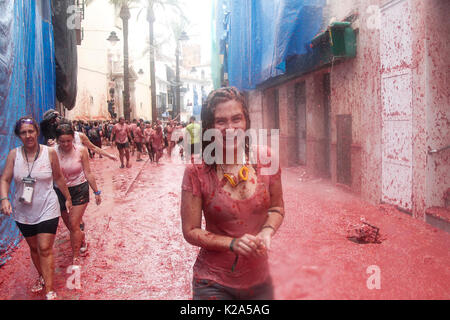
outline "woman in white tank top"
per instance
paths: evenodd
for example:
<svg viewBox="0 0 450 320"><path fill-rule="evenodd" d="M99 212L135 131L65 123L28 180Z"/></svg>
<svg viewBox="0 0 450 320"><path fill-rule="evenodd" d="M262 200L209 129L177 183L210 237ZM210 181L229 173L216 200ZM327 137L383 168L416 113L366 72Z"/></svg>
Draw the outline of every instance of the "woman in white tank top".
<svg viewBox="0 0 450 320"><path fill-rule="evenodd" d="M95 178L90 169L88 152L85 147L74 142L75 134L71 125L67 124L60 124L56 130L57 145L55 149L60 162L62 172L66 180L72 200L73 207L69 214L64 206L65 198L63 194L59 189L55 189L60 202L62 219L70 232L71 243L73 254L73 265L80 265L80 249L85 237L84 232L79 228L85 211L89 202L89 185L94 190L97 206L101 203L100 192L97 187Z"/></svg>
<svg viewBox="0 0 450 320"><path fill-rule="evenodd" d="M57 155L53 149L38 143L39 127L35 120L30 117L23 117L16 122L14 133L21 139L23 146L10 151L0 182L1 211L7 215L12 215L30 247L31 258L39 274L36 284L31 289L35 292L45 289L47 299L56 299L56 294L53 290L53 278L54 268L53 245L60 215L60 210L57 197L53 189L54 181L66 197L65 206L71 210L72 206L70 194L61 171ZM8 193L13 177L16 188L13 198L14 211L8 199Z"/></svg>

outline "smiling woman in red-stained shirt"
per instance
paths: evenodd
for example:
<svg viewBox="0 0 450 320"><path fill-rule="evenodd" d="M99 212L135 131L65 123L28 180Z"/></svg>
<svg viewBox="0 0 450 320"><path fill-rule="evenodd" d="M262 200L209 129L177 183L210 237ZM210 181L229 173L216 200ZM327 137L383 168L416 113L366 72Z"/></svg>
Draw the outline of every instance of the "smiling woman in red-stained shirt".
<svg viewBox="0 0 450 320"><path fill-rule="evenodd" d="M280 168L272 175L261 175L261 169L266 165L260 160L251 166L249 159L250 146L245 142L245 159L238 161L239 140L228 144L225 133L250 129L250 120L245 100L242 94L235 88L221 88L210 93L202 109L203 132L209 129L219 130L224 138L203 143L203 150L211 143L216 143L216 148L222 148L224 156L228 148L233 148L234 160L225 164L216 162L212 163L191 164L186 167L182 185L181 217L184 237L190 243L201 248L194 266L193 299L197 300L214 299L232 300L237 299L251 299L260 300L273 299L273 288L268 265L268 253L270 249L271 239L282 223L284 216L284 205L283 201ZM258 158L265 152L270 152L268 148L256 147ZM205 230L201 228L202 212L206 222Z"/></svg>

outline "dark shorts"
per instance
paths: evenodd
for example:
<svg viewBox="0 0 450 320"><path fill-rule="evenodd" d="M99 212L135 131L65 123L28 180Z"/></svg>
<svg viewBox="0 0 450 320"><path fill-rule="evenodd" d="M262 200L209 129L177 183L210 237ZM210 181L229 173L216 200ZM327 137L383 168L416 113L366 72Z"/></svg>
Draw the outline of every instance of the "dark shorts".
<svg viewBox="0 0 450 320"><path fill-rule="evenodd" d="M117 148L118 150L125 149L129 148L129 142L125 142L127 143L116 143Z"/></svg>
<svg viewBox="0 0 450 320"><path fill-rule="evenodd" d="M52 219L41 222L33 225L23 224L16 221L16 223L19 229L25 238L30 237L32 237L42 233L56 234L57 229L59 221L59 217Z"/></svg>
<svg viewBox="0 0 450 320"><path fill-rule="evenodd" d="M84 204L89 202L89 185L87 181L79 185L71 187L68 187L70 195L71 195L72 205L75 206ZM54 189L57 194L60 206L61 211L67 211L65 204L66 199L65 198L61 191L57 188Z"/></svg>
<svg viewBox="0 0 450 320"><path fill-rule="evenodd" d="M135 146L136 146L138 152L142 152L142 142L135 142Z"/></svg>
<svg viewBox="0 0 450 320"><path fill-rule="evenodd" d="M274 292L271 278L270 278L261 284L256 285L249 288L241 289L237 289L221 285L211 280L197 279L194 278L193 283L193 300L274 300Z"/></svg>

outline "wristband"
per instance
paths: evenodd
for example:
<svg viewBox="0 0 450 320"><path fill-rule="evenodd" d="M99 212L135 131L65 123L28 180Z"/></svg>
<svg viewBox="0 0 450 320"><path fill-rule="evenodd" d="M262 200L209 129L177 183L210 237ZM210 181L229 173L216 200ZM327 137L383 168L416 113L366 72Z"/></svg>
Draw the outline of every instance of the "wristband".
<svg viewBox="0 0 450 320"><path fill-rule="evenodd" d="M232 252L234 252L233 246L236 240L236 238L233 238L231 241L231 242L229 247Z"/></svg>
<svg viewBox="0 0 450 320"><path fill-rule="evenodd" d="M4 197L0 199L0 201L7 200L8 200L8 197Z"/></svg>
<svg viewBox="0 0 450 320"><path fill-rule="evenodd" d="M269 210L268 208L268 213L275 212L273 213L278 213L280 215L284 218L284 213L282 213L279 209L271 208Z"/></svg>
<svg viewBox="0 0 450 320"><path fill-rule="evenodd" d="M100 195L101 193L101 192L99 189L98 191L93 193L96 195Z"/></svg>

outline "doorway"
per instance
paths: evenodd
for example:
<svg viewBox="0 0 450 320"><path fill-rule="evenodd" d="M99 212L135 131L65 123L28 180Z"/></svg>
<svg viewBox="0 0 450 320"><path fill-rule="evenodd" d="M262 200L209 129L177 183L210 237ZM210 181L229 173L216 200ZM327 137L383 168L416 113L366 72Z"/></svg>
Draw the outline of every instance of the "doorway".
<svg viewBox="0 0 450 320"><path fill-rule="evenodd" d="M302 165L306 165L306 134L307 130L306 111L306 94L305 81L295 84L295 93L296 115L296 128L297 160L298 164Z"/></svg>
<svg viewBox="0 0 450 320"><path fill-rule="evenodd" d="M329 178L331 177L330 164L330 145L331 141L330 122L331 100L331 86L330 73L323 74L323 99L324 109L323 107L324 115L324 160L323 164L324 168L323 167L325 177Z"/></svg>
<svg viewBox="0 0 450 320"><path fill-rule="evenodd" d="M337 166L337 182L343 184L350 186L352 181L351 172L351 154L352 132L352 115L337 115L336 118L337 142L336 147L337 152L336 156Z"/></svg>

